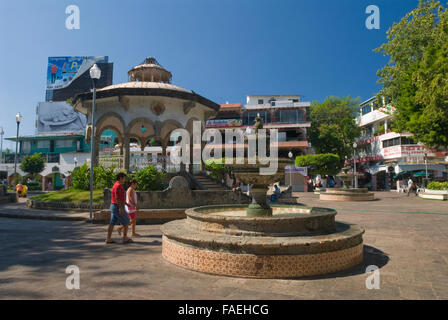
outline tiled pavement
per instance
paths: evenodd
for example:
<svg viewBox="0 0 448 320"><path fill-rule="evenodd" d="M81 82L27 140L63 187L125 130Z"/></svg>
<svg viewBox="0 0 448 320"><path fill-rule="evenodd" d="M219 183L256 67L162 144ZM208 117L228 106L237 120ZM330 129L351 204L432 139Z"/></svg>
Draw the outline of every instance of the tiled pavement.
<svg viewBox="0 0 448 320"><path fill-rule="evenodd" d="M357 203L332 203L319 201L317 195L300 193L298 202L308 205L338 208L337 220L360 224L367 230L364 236L365 256L363 264L350 270L331 275L303 279L285 280L268 280L233 278L203 274L179 268L163 260L161 256L161 240L160 225L138 226L138 231L144 236L132 244L103 245L107 227L74 221L48 221L0 218L0 299L210 299L448 299L448 202L431 201L389 193L377 193L378 201ZM67 290L65 268L73 263L81 270L81 290ZM366 290L366 265L380 266L380 290Z"/></svg>

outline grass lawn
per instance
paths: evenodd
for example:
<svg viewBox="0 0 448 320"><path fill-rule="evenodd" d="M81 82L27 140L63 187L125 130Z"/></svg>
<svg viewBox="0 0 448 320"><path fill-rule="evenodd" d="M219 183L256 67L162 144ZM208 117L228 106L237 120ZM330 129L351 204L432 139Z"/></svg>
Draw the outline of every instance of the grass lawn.
<svg viewBox="0 0 448 320"><path fill-rule="evenodd" d="M33 200L52 202L66 202L85 203L89 203L90 199L90 191L79 190L73 189L66 189L64 190L56 191L38 195L31 198ZM96 204L100 204L104 202L103 195L103 190L94 190L93 197L93 202Z"/></svg>

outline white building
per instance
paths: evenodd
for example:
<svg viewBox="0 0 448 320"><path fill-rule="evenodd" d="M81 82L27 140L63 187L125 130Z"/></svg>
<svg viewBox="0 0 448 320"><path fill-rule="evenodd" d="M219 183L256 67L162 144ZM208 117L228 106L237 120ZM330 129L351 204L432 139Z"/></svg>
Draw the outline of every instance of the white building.
<svg viewBox="0 0 448 320"><path fill-rule="evenodd" d="M357 142L357 161L365 170L365 177L364 182L371 185L373 190L379 190L383 189L387 190L396 188L396 184L392 180L400 173L406 173L414 178L414 174L420 171L420 175L427 170L430 175L435 178L446 178L446 168L445 161L446 153L437 151L413 140L413 134L409 133L398 133L390 131L390 124L395 108L383 101L379 104L374 96L360 104L359 116L356 119L357 125L361 127L362 131L361 136ZM427 163L425 166L425 156L426 155Z"/></svg>

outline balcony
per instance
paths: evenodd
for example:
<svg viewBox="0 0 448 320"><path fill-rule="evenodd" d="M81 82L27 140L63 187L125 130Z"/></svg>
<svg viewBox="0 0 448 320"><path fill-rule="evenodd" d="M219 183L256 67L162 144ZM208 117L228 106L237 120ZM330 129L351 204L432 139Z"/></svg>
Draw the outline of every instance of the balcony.
<svg viewBox="0 0 448 320"><path fill-rule="evenodd" d="M275 105L273 107L271 103L257 104L244 105L242 109L245 110L259 110L271 109L292 108L301 108L310 107L311 103L309 102L301 102L281 101L275 101Z"/></svg>
<svg viewBox="0 0 448 320"><path fill-rule="evenodd" d="M43 154L46 163L59 163L60 161L60 155L61 154L58 153L54 154ZM14 152L9 154L4 154L3 157L4 163L12 163L12 165L15 161L15 156ZM26 156L31 154L20 154L20 152L17 156L17 163L20 164Z"/></svg>

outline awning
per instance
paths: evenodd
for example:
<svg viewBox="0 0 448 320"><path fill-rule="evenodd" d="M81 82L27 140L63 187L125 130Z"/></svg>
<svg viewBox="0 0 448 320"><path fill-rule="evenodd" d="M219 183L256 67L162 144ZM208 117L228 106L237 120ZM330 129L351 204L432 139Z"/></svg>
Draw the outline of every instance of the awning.
<svg viewBox="0 0 448 320"><path fill-rule="evenodd" d="M426 177L426 172L424 171L420 171L415 173L414 172L413 177ZM432 176L433 175L432 172L428 172L428 176Z"/></svg>

